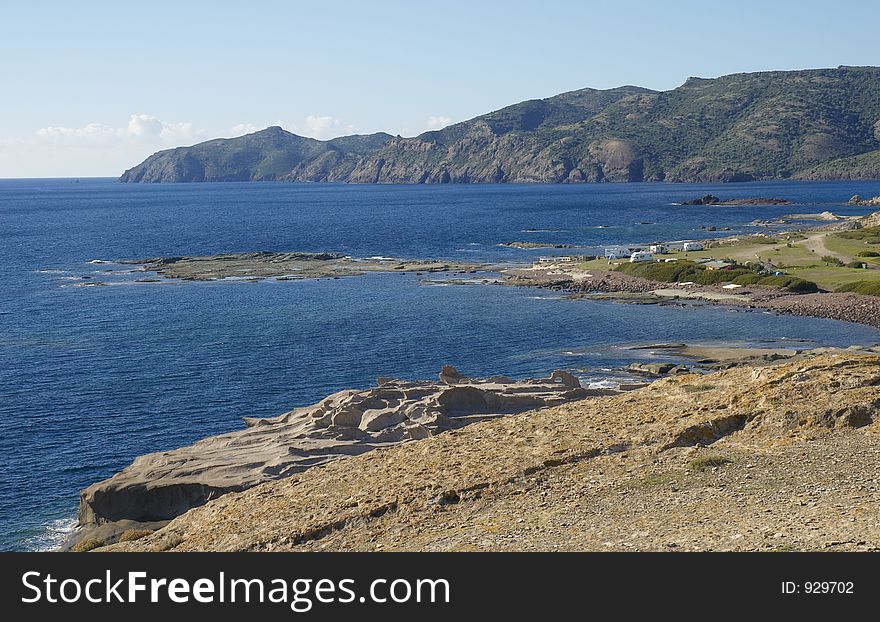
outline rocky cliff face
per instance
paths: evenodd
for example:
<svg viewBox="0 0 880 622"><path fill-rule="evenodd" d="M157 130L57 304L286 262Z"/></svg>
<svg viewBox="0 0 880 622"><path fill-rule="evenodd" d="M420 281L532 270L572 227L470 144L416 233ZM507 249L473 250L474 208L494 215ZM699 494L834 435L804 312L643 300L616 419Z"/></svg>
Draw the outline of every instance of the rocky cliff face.
<svg viewBox="0 0 880 622"><path fill-rule="evenodd" d="M880 67L842 67L835 69L737 74L711 79L692 78L675 90L660 92L630 86L607 90L582 89L541 100L530 100L410 139L380 134L317 141L272 128L251 135L160 152L123 174L122 182L267 180L351 182L356 183L485 183L518 182L561 183L651 181L695 182L742 181L797 176L808 179L863 179L880 177L876 155L880 149Z"/></svg>
<svg viewBox="0 0 880 622"><path fill-rule="evenodd" d="M177 518L166 527L139 540L109 547L113 550L709 550L880 549L880 488L877 483L880 359L874 353L814 352L777 364L741 367L708 375L678 375L624 395L590 399L482 422L453 432L346 459L214 500Z"/></svg>
<svg viewBox="0 0 880 622"><path fill-rule="evenodd" d="M184 147L158 152L140 164L124 172L119 181L153 183L168 182L241 181L268 181L288 179L293 176L302 181L323 181L342 176L353 167L355 161L365 153L372 153L386 143L391 136L383 133L363 136L350 136L328 141L320 141L295 135L278 127L272 127L238 138L212 140L189 147Z"/></svg>

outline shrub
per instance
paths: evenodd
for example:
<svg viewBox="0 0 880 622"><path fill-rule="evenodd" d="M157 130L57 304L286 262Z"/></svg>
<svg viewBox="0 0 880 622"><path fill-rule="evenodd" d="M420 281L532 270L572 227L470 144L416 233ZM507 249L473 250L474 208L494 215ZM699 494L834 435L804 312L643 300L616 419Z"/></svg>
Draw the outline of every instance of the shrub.
<svg viewBox="0 0 880 622"><path fill-rule="evenodd" d="M679 262L629 263L625 263L618 267L618 270L627 274L652 280L664 282L676 282L686 280L691 280L702 268L697 266L695 263L687 261L677 261Z"/></svg>
<svg viewBox="0 0 880 622"><path fill-rule="evenodd" d="M137 540L153 533L155 533L151 530L144 530L130 529L125 531L119 536L118 541L121 542L127 542Z"/></svg>
<svg viewBox="0 0 880 622"><path fill-rule="evenodd" d="M87 552L100 547L104 546L104 542L95 538L87 538L78 542L71 547L71 551L76 552Z"/></svg>
<svg viewBox="0 0 880 622"><path fill-rule="evenodd" d="M865 295L880 296L880 281L858 281L840 286L836 291L839 292L851 292Z"/></svg>
<svg viewBox="0 0 880 622"><path fill-rule="evenodd" d="M819 288L817 284L813 282L801 279L796 279L784 288L793 293L800 294L819 293Z"/></svg>
<svg viewBox="0 0 880 622"><path fill-rule="evenodd" d="M880 252L874 251L862 251L856 254L857 257L863 257L867 258L874 257L880 257Z"/></svg>
<svg viewBox="0 0 880 622"><path fill-rule="evenodd" d="M738 285L753 285L758 283L762 278L762 276L758 274L749 272L751 273L743 274L734 278L732 282Z"/></svg>
<svg viewBox="0 0 880 622"><path fill-rule="evenodd" d="M782 275L778 276L772 276L761 278L758 282L759 285L785 289L794 293L815 293L819 291L818 286L813 282L788 275Z"/></svg>
<svg viewBox="0 0 880 622"><path fill-rule="evenodd" d="M676 262L626 263L621 265L616 269L629 275L667 283L675 282L692 281L699 284L708 285L731 281L740 276L752 274L750 270L744 268L729 270L708 270L703 266L690 261L678 261Z"/></svg>
<svg viewBox="0 0 880 622"><path fill-rule="evenodd" d="M737 277L750 275L752 274L749 270L741 269L736 270L704 270L698 273L696 277L692 279L697 283L707 285L715 284L723 282L731 282Z"/></svg>
<svg viewBox="0 0 880 622"><path fill-rule="evenodd" d="M826 255L821 258L823 262L824 262L826 266L843 266L845 263L838 258L830 255Z"/></svg>
<svg viewBox="0 0 880 622"><path fill-rule="evenodd" d="M860 269L865 268L865 263L861 261L853 261L846 264L846 267Z"/></svg>

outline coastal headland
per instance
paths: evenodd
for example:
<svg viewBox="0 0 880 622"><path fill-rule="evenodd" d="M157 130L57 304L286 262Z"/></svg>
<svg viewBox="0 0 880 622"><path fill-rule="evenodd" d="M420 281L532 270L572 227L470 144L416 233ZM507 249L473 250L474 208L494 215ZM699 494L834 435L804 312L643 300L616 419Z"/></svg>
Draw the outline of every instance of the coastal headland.
<svg viewBox="0 0 880 622"><path fill-rule="evenodd" d="M613 394L616 390L583 388L578 379L565 371L554 371L548 378L516 381L506 377L468 378L449 365L443 366L436 381L413 382L380 377L374 388L342 390L311 406L297 408L274 418L245 418L245 430L207 438L183 448L142 456L121 472L82 491L78 522L86 530L78 535L80 540L100 537L102 541L112 541L135 528L151 528L222 495L281 478L339 459L408 441L422 439L483 420L600 395Z"/></svg>
<svg viewBox="0 0 880 622"><path fill-rule="evenodd" d="M652 246L663 249L646 262L630 263L628 252L615 259L581 255L546 257L526 268L518 267L504 270L505 283L511 285L536 286L564 292L574 297L609 299L632 303L703 303L769 310L778 313L841 320L880 328L880 212L858 218L798 214L790 216L813 216L829 223L809 228L789 229L773 233L724 237L701 241L695 250L684 250L684 244L664 242Z"/></svg>
<svg viewBox="0 0 880 622"><path fill-rule="evenodd" d="M879 179L880 167L880 67L839 67L832 69L739 73L711 79L692 77L675 89L662 92L630 85L604 90L585 88L542 99L531 99L412 137L383 133L345 136L324 141L297 135L276 126L235 138L217 139L158 152L122 173L120 181L129 183L290 181L376 184L518 183L673 182L740 182L774 179Z"/></svg>
<svg viewBox="0 0 880 622"><path fill-rule="evenodd" d="M357 276L372 272L410 272L421 273L448 272L471 273L484 268L480 265L462 262L421 259L407 260L383 257L356 258L333 252L247 252L222 254L207 256L180 256L125 260L119 263L142 265L144 271L154 272L165 278L199 281L230 279L258 280L269 278L288 280Z"/></svg>
<svg viewBox="0 0 880 622"><path fill-rule="evenodd" d="M877 482L880 357L873 351L824 349L707 374L681 373L622 394L589 397L483 421L444 433L321 464L291 476L220 496L179 516L157 531L146 530L109 547L95 541L89 548L112 551L521 550L764 550L880 550L880 487Z"/></svg>
<svg viewBox="0 0 880 622"><path fill-rule="evenodd" d="M849 503L857 516L871 515L865 504L853 502L852 489L880 495L875 481L860 473L844 477L834 456L844 448L867 465L880 451L876 434L878 350L869 348L799 350L674 344L640 346L692 362L633 363L625 371L646 379L610 389L585 389L574 375L557 370L547 379L517 381L503 377L472 379L445 365L436 382L378 378L376 388L340 391L315 404L268 419L246 419L245 430L204 439L188 447L140 457L120 473L81 492L80 530L69 545L75 550L282 550L399 548L403 550L442 549L684 549L871 548L880 546L880 536L864 524L837 526L829 521L827 503ZM643 304L718 304L856 322L880 328L880 296L841 290L851 283L880 283L880 253L874 254L878 213L862 218L821 218L830 223L809 229L713 239L687 251L671 244L650 263L581 256L559 256L501 270L504 284L544 287L574 296ZM131 260L164 278L185 280L334 278L375 272L472 273L490 269L480 264L378 257L358 259L335 253L255 253ZM804 487L806 476L784 475L802 456L806 442L816 451L809 463L832 494L795 515L822 524L818 532L790 537L776 517L762 517L760 538L752 527L749 505L768 493L784 515L784 494ZM707 538L721 516L729 515L741 531L713 544ZM415 521L443 521L436 511L450 512L450 532L441 536L418 530ZM704 526L687 525L681 507L706 514ZM580 508L574 490L601 502L598 510ZM642 536L627 536L621 530L628 520L642 521ZM738 511L724 493L732 487L748 506ZM485 507L487 523L476 526L468 512ZM569 478L575 471L596 487L575 486ZM472 451L491 464L478 469L466 454ZM413 529L418 533L393 544L390 535ZM665 273L693 275L701 281L660 278ZM506 511L522 528L498 525ZM376 469L391 469L401 481L387 480ZM328 478L325 493L312 491L319 478ZM659 531L648 524L650 516L667 526ZM585 526L600 517L606 529ZM418 452L423 462L419 468L408 451ZM537 531L549 529L545 547ZM732 474L737 463L750 470ZM497 423L509 419L531 423Z"/></svg>
<svg viewBox="0 0 880 622"><path fill-rule="evenodd" d="M378 257L356 258L334 252L252 252L123 260L119 263L138 264L143 272L155 272L160 278L193 281L276 279L282 281L356 276L371 273L446 273L461 275L500 272L502 279L484 278L481 282L520 286L535 286L564 292L573 297L617 300L621 302L648 304L706 303L767 310L784 314L840 320L880 327L880 212L863 217L844 218L831 214L793 214L781 219L784 224L804 218L824 223L818 226L786 229L770 233L722 237L701 241L696 250L685 250L682 243L666 242L629 248L619 260L588 255L550 256L533 263L494 265L443 260ZM586 248L572 243L504 242L505 247L526 250L545 248L578 249ZM628 250L662 247L649 262L633 264L628 260ZM666 270L673 262L683 269L676 271ZM693 280L693 275L712 279ZM469 278L449 283L474 281Z"/></svg>

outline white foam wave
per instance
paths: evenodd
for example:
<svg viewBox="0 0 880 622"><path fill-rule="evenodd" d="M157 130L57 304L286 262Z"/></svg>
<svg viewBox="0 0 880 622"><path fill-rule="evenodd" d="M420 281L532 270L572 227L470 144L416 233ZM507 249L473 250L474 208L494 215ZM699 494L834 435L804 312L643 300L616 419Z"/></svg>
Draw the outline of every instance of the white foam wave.
<svg viewBox="0 0 880 622"><path fill-rule="evenodd" d="M63 518L49 521L43 525L40 533L25 540L23 544L23 548L28 551L41 552L56 551L62 546L76 529L78 521L74 518Z"/></svg>

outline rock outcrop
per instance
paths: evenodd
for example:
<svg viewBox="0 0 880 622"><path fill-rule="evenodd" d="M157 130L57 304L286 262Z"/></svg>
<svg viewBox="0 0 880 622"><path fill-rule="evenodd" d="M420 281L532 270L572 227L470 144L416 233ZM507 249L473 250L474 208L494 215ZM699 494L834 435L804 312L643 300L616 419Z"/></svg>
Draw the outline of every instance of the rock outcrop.
<svg viewBox="0 0 880 622"><path fill-rule="evenodd" d="M723 200L713 194L709 194L702 197L682 202L682 205L689 206L715 205L720 206L762 206L785 205L790 205L791 201L783 198L773 197L750 197L744 198Z"/></svg>
<svg viewBox="0 0 880 622"><path fill-rule="evenodd" d="M864 199L859 195L854 195L848 202L849 205L858 206L880 206L880 196L873 197Z"/></svg>
<svg viewBox="0 0 880 622"><path fill-rule="evenodd" d="M229 494L184 514L157 532L133 542L114 545L109 550L164 551L467 550L880 550L880 488L877 477L877 458L880 453L880 358L875 354L819 350L781 362L742 367L706 375L676 375L627 394L580 401L483 422L459 430L340 461L240 493Z"/></svg>
<svg viewBox="0 0 880 622"><path fill-rule="evenodd" d="M268 481L284 478L330 461L411 440L426 438L473 422L582 399L590 395L605 395L609 391L583 389L575 376L558 370L549 379L514 381L504 376L482 380L467 378L450 366L444 366L438 382L409 382L381 377L377 388L339 391L311 406L296 409L271 419L245 418L246 430L206 438L184 448L141 456L121 472L82 491L79 520L86 527L117 521L165 521L229 492L240 491Z"/></svg>

